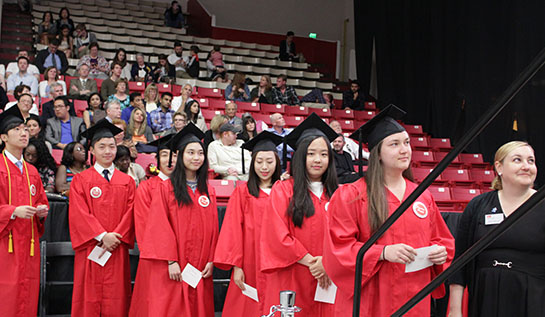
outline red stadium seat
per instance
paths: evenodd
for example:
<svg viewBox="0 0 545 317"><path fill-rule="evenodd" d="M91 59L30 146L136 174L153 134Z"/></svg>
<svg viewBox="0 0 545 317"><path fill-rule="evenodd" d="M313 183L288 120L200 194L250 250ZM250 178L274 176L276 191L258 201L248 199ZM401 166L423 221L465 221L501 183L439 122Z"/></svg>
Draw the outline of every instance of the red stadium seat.
<svg viewBox="0 0 545 317"><path fill-rule="evenodd" d="M460 201L468 202L475 197L481 194L481 192L479 189L467 188L463 188L458 187L454 188L451 188L452 199Z"/></svg>
<svg viewBox="0 0 545 317"><path fill-rule="evenodd" d="M296 116L307 116L309 115L309 111L308 107L300 106L288 106L287 108L286 106L285 112L287 115Z"/></svg>
<svg viewBox="0 0 545 317"><path fill-rule="evenodd" d="M132 92L144 92L145 90L145 83L143 82L138 82L130 81L128 82L129 86L129 91Z"/></svg>
<svg viewBox="0 0 545 317"><path fill-rule="evenodd" d="M410 135L415 136L423 136L424 134L423 130L421 125L411 125L403 124L403 126Z"/></svg>
<svg viewBox="0 0 545 317"><path fill-rule="evenodd" d="M157 84L158 92L160 94L165 93L163 92L168 92L172 93L172 85L163 83L159 83L161 84Z"/></svg>
<svg viewBox="0 0 545 317"><path fill-rule="evenodd" d="M284 116L285 123L287 127L294 127L298 126L301 122L303 122L305 118L304 117L296 116Z"/></svg>
<svg viewBox="0 0 545 317"><path fill-rule="evenodd" d="M64 76L67 89L68 92L70 89L70 81L73 79L75 79L79 77L69 76Z"/></svg>
<svg viewBox="0 0 545 317"><path fill-rule="evenodd" d="M135 163L139 164L144 170L147 170L150 164L157 165L157 160L155 155L153 154L139 153L136 159L135 158Z"/></svg>
<svg viewBox="0 0 545 317"><path fill-rule="evenodd" d="M237 110L241 112L260 112L260 105L259 103L245 102L236 102L237 106Z"/></svg>
<svg viewBox="0 0 545 317"><path fill-rule="evenodd" d="M40 106L54 99L51 98L43 97L42 97L40 100Z"/></svg>
<svg viewBox="0 0 545 317"><path fill-rule="evenodd" d="M452 185L456 186L467 187L472 187L475 183L474 181L470 179L470 176L468 170L464 169L458 169L448 168L443 171L442 175L442 179L445 180L449 181Z"/></svg>
<svg viewBox="0 0 545 317"><path fill-rule="evenodd" d="M444 187L430 186L428 189L432 195L437 205L440 210L453 210L455 209L457 205L452 199L450 188L446 187Z"/></svg>
<svg viewBox="0 0 545 317"><path fill-rule="evenodd" d="M364 109L369 110L377 110L375 102L365 102L365 104Z"/></svg>
<svg viewBox="0 0 545 317"><path fill-rule="evenodd" d="M209 108L215 110L225 110L226 101L224 100L219 99L215 98L212 98L208 99L209 104Z"/></svg>
<svg viewBox="0 0 545 317"><path fill-rule="evenodd" d="M459 156L456 156L454 160L450 163L449 167L454 168L462 168L463 164L460 161ZM437 163L441 161L448 153L449 152L435 152L434 154Z"/></svg>
<svg viewBox="0 0 545 317"><path fill-rule="evenodd" d="M356 128L353 120L348 120L342 119L344 120L338 120L338 121L340 124L343 131L345 131L350 132L355 130Z"/></svg>
<svg viewBox="0 0 545 317"><path fill-rule="evenodd" d="M221 89L217 88L207 88L199 87L197 91L198 91L199 98L200 97L207 97L212 98L223 99L224 97L222 93Z"/></svg>
<svg viewBox="0 0 545 317"><path fill-rule="evenodd" d="M79 117L83 117L83 113L87 108L88 106L87 101L83 100L79 100L75 99L76 100L73 100L74 107L74 111L75 111L77 116Z"/></svg>
<svg viewBox="0 0 545 317"><path fill-rule="evenodd" d="M257 113L252 113L252 117L257 121L262 120L265 124L270 125L270 116L269 114Z"/></svg>
<svg viewBox="0 0 545 317"><path fill-rule="evenodd" d="M223 114L223 111L217 110L201 109L201 112L206 121L210 121L215 115L219 114Z"/></svg>
<svg viewBox="0 0 545 317"><path fill-rule="evenodd" d="M431 147L436 151L445 151L447 152L451 150L452 148L449 138L431 138L430 143Z"/></svg>
<svg viewBox="0 0 545 317"><path fill-rule="evenodd" d="M461 154L460 155L460 161L465 165L472 168L478 168L485 169L490 167L489 163L484 162L483 159L482 154L477 154L463 153Z"/></svg>
<svg viewBox="0 0 545 317"><path fill-rule="evenodd" d="M97 89L100 91L102 84L104 80L102 79L93 79L96 81L97 85Z"/></svg>
<svg viewBox="0 0 545 317"><path fill-rule="evenodd" d="M333 109L331 110L333 118L338 120L343 119L354 119L354 111L352 110L347 110Z"/></svg>
<svg viewBox="0 0 545 317"><path fill-rule="evenodd" d="M412 160L416 165L421 167L424 166L435 166L436 162L435 163L434 153L430 151L412 151Z"/></svg>
<svg viewBox="0 0 545 317"><path fill-rule="evenodd" d="M195 99L199 102L201 108L209 108L209 100L206 98L199 98Z"/></svg>
<svg viewBox="0 0 545 317"><path fill-rule="evenodd" d="M279 113L284 114L285 112L285 107L287 106L280 104L269 104L261 103L261 111L264 113L271 113L269 114L275 113Z"/></svg>
<svg viewBox="0 0 545 317"><path fill-rule="evenodd" d="M434 168L425 168L415 167L411 169L413 174L413 176L416 182L420 183L421 182L430 174L433 169ZM443 187L448 186L448 182L443 180L441 174L433 181L435 182L431 183L436 186L440 186Z"/></svg>
<svg viewBox="0 0 545 317"><path fill-rule="evenodd" d="M6 95L8 96L8 101L11 102L16 101L16 99L14 95L10 94Z"/></svg>
<svg viewBox="0 0 545 317"><path fill-rule="evenodd" d="M320 117L325 118L331 118L332 114L331 115L331 110L328 108L319 108L309 107L309 113L311 113L313 112L319 115Z"/></svg>
<svg viewBox="0 0 545 317"><path fill-rule="evenodd" d="M354 111L354 115L355 119L363 121L367 121L374 117L376 113L374 111L370 111L364 110L366 111Z"/></svg>
<svg viewBox="0 0 545 317"><path fill-rule="evenodd" d="M59 149L52 149L51 152L51 154L55 161L58 167L59 166L60 166L63 154L63 150Z"/></svg>
<svg viewBox="0 0 545 317"><path fill-rule="evenodd" d="M217 203L220 206L226 206L228 201L232 194L235 188L235 182L232 180L210 179L208 181L210 185L214 187L216 193Z"/></svg>
<svg viewBox="0 0 545 317"><path fill-rule="evenodd" d="M411 147L414 149L424 151L428 151L430 150L429 137L425 136L416 137L414 136L412 137L410 137L410 139Z"/></svg>
<svg viewBox="0 0 545 317"><path fill-rule="evenodd" d="M471 178L481 186L481 189L488 188L492 185L491 184L495 177L495 174L493 170L477 169L472 169L470 170L470 174Z"/></svg>
<svg viewBox="0 0 545 317"><path fill-rule="evenodd" d="M182 87L183 86L174 84L172 86L172 90L173 96L179 96L181 95L181 91ZM197 91L196 87L192 87L192 94L191 96L197 95ZM193 99L196 99L194 96Z"/></svg>

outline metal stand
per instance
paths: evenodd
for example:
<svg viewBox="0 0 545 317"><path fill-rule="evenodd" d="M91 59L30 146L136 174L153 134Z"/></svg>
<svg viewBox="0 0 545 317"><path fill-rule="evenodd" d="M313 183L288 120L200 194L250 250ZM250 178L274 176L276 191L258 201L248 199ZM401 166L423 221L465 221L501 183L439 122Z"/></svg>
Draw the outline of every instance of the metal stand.
<svg viewBox="0 0 545 317"><path fill-rule="evenodd" d="M294 306L295 302L295 297L296 293L292 291L287 290L280 292L280 305L276 305L271 307L268 315L263 315L262 317L274 317L276 312L281 312L281 317L294 317L295 313L301 311L301 308Z"/></svg>

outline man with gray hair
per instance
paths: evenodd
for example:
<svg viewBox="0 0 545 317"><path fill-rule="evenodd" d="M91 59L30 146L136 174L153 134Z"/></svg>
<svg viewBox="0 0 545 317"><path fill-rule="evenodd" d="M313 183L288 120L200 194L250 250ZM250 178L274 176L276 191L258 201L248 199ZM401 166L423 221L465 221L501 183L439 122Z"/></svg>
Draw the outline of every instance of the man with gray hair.
<svg viewBox="0 0 545 317"><path fill-rule="evenodd" d="M53 99L43 104L42 105L42 110L40 118L43 126L45 127L48 119L56 117L54 109L54 100L58 97L64 96L63 89L62 85L56 82L50 85L50 94ZM70 116L76 117L76 113L73 104L69 103L69 112Z"/></svg>
<svg viewBox="0 0 545 317"><path fill-rule="evenodd" d="M83 64L78 68L79 77L77 78L71 79L70 83L69 92L70 97L76 99L82 99L84 100L88 98L91 93L98 92L97 84L95 80L89 78L89 73L90 69L88 65Z"/></svg>
<svg viewBox="0 0 545 317"><path fill-rule="evenodd" d="M208 147L208 158L210 167L215 172L221 175L223 179L238 180L248 180L248 172L251 161L251 154L249 151L241 149L241 145L245 142L243 140L237 139L236 129L231 123L225 123L219 128L220 138L210 143ZM241 151L245 151L244 157L245 172L242 168L242 156Z"/></svg>
<svg viewBox="0 0 545 317"><path fill-rule="evenodd" d="M229 119L228 123L229 123L235 127L238 133L242 132L242 123L243 125L242 119L236 116L237 108L237 107L236 103L232 102L228 102L225 107L225 113L228 117Z"/></svg>
<svg viewBox="0 0 545 317"><path fill-rule="evenodd" d="M282 114L278 113L273 113L275 114L270 115L270 120L272 127L267 130L271 132L282 137L284 137L289 134L293 130L285 128L285 121ZM283 162L283 142L277 146L277 151L282 164ZM290 159L294 151L290 146L287 146L287 157Z"/></svg>
<svg viewBox="0 0 545 317"><path fill-rule="evenodd" d="M121 106L118 100L110 100L104 104L104 109L106 113L106 121L107 119L110 123L115 119L120 119L121 121Z"/></svg>

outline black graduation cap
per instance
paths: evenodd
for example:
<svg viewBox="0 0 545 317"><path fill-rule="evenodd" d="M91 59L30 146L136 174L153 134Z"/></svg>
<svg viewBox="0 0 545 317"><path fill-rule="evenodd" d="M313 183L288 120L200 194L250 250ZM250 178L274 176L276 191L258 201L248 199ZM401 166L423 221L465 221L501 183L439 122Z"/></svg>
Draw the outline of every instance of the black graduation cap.
<svg viewBox="0 0 545 317"><path fill-rule="evenodd" d="M87 138L90 145L99 140L103 138L111 138L120 133L124 131L111 123L106 119L102 119L95 124L95 125L83 132L82 132L81 136Z"/></svg>
<svg viewBox="0 0 545 317"><path fill-rule="evenodd" d="M280 136L268 131L263 131L256 136L252 139L246 142L241 146L242 150L242 166L243 174L245 174L245 168L244 149L245 149L251 152L268 151L276 151L278 145L283 142L283 137Z"/></svg>
<svg viewBox="0 0 545 317"><path fill-rule="evenodd" d="M173 132L162 137L150 142L145 145L147 146L154 147L156 148L157 168L161 167L160 166L160 161L159 152L164 149L169 149L168 145L168 141L175 135Z"/></svg>
<svg viewBox="0 0 545 317"><path fill-rule="evenodd" d="M405 131L405 128L396 121L403 118L406 112L392 104L389 105L350 135L351 138L359 142L359 172L362 176L362 144L367 142L369 151L370 151L385 138L393 134Z"/></svg>
<svg viewBox="0 0 545 317"><path fill-rule="evenodd" d="M4 134L8 132L8 126L9 126L15 123L15 124L19 124L24 123L24 118L21 113L20 110L17 105L14 105L7 110L1 113L0 116L0 134Z"/></svg>
<svg viewBox="0 0 545 317"><path fill-rule="evenodd" d="M196 142L201 142L205 135L196 125L190 122L181 130L176 134L170 138L166 145L171 151L169 161L169 167L172 166L171 163L172 157L172 153L180 149L184 146L189 143Z"/></svg>

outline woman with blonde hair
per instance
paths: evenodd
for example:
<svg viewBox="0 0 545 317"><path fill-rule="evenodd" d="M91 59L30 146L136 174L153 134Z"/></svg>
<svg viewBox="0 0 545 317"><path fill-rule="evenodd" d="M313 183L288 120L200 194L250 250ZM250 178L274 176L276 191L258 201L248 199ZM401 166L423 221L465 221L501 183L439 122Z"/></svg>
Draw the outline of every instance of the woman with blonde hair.
<svg viewBox="0 0 545 317"><path fill-rule="evenodd" d="M542 202L496 240L472 261L455 274L450 280L450 317L462 316L462 299L465 285L468 287L469 299L468 316L543 316L545 309L545 243L545 224L543 220L544 206ZM533 188L537 173L534 150L527 142L513 141L505 144L497 150L494 160L494 167L497 175L492 185L493 191L482 194L472 199L463 212L457 231L455 259L460 256L477 241L496 227L536 192Z"/></svg>
<svg viewBox="0 0 545 317"><path fill-rule="evenodd" d="M159 97L158 89L156 85L154 84L149 84L146 88L144 92L144 103L146 107L146 112L150 112L158 107Z"/></svg>
<svg viewBox="0 0 545 317"><path fill-rule="evenodd" d="M271 104L273 103L272 83L269 75L262 75L258 86L252 89L250 93L250 98L251 102L257 102Z"/></svg>
<svg viewBox="0 0 545 317"><path fill-rule="evenodd" d="M204 143L207 149L210 143L215 140L219 140L219 130L222 125L228 122L229 118L225 115L217 114L219 115L214 116L211 121L210 124L210 128L209 130L205 132Z"/></svg>
<svg viewBox="0 0 545 317"><path fill-rule="evenodd" d="M147 124L147 116L146 112L139 108L135 108L132 112L130 117L129 122L127 129L127 134L131 137L133 142L138 143L148 143L154 141L153 133L151 129Z"/></svg>

